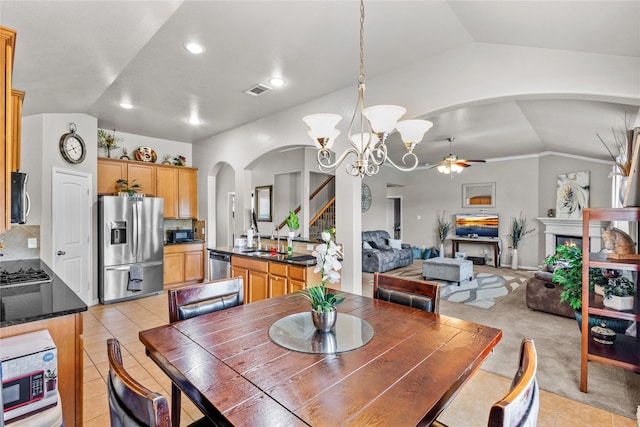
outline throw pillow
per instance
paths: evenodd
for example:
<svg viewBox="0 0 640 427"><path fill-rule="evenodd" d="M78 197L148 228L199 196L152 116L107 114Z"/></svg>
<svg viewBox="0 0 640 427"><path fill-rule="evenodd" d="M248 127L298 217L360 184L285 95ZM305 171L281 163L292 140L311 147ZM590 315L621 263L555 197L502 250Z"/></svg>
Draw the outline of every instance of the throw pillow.
<svg viewBox="0 0 640 427"><path fill-rule="evenodd" d="M432 249L428 248L424 250L423 254L422 259L429 259L431 254L431 250Z"/></svg>
<svg viewBox="0 0 640 427"><path fill-rule="evenodd" d="M402 249L401 244L401 240L392 239L388 239L388 242L392 249Z"/></svg>
<svg viewBox="0 0 640 427"><path fill-rule="evenodd" d="M370 246L374 249L379 249L377 243L374 241L370 241L368 242Z"/></svg>
<svg viewBox="0 0 640 427"><path fill-rule="evenodd" d="M364 241L363 240L362 247L364 249L372 249L372 246L368 243L370 242Z"/></svg>

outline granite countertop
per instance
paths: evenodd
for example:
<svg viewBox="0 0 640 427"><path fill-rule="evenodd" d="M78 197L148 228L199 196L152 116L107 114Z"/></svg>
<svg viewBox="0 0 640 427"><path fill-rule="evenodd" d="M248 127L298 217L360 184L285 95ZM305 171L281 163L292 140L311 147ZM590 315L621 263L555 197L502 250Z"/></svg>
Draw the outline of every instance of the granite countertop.
<svg viewBox="0 0 640 427"><path fill-rule="evenodd" d="M247 258L258 259L271 262L277 262L305 266L312 266L316 265L316 259L313 255L302 253L293 252L290 258L287 254L276 253L274 256L268 250L259 250L256 248L251 248L243 247L243 248L223 246L219 246L214 248L207 248L210 251L227 254L234 256L241 256Z"/></svg>
<svg viewBox="0 0 640 427"><path fill-rule="evenodd" d="M164 244L165 246L174 245L189 244L198 243L202 243L206 242L204 240L200 240L194 239L195 240L180 242L169 242L165 241Z"/></svg>
<svg viewBox="0 0 640 427"><path fill-rule="evenodd" d="M53 278L53 282L40 284L12 286L0 286L0 305L2 309L0 313L0 328L82 312L87 310L87 306L69 287L65 282L61 279L40 259L27 259L29 260L5 261L0 262L0 269L14 271L21 268L26 270L30 268L45 270Z"/></svg>

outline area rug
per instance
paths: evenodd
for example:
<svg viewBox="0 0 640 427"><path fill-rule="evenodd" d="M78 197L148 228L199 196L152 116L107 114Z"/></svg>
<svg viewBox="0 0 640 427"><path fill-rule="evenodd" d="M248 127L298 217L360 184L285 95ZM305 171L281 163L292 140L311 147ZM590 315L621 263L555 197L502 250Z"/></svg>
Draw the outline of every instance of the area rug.
<svg viewBox="0 0 640 427"><path fill-rule="evenodd" d="M511 276L493 274L488 272L480 272L475 274L473 279L462 282L458 286L457 282L451 282L440 280L426 279L441 284L440 293L441 300L445 300L451 302L461 303L485 309L491 308L499 301L515 290L527 280L527 275ZM422 262L420 260L415 262L410 266L390 271L385 274L389 274L419 280L423 280L422 273ZM367 278L364 276L368 273L363 273L363 287ZM371 273L371 286L374 277Z"/></svg>

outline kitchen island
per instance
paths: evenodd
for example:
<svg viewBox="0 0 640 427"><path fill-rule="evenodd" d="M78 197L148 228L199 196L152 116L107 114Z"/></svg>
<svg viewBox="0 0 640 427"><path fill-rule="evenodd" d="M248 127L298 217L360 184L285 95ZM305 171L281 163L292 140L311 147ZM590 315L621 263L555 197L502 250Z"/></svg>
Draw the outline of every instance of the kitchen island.
<svg viewBox="0 0 640 427"><path fill-rule="evenodd" d="M321 283L320 272L314 272L316 261L313 255L293 252L290 257L286 254L275 253L265 250L259 250L255 248L234 248L220 247L209 248L210 251L231 255L231 277L243 276L245 304L290 293ZM336 284L331 287L337 287L340 285Z"/></svg>
<svg viewBox="0 0 640 427"><path fill-rule="evenodd" d="M22 269L44 270L53 280L42 283L32 284L27 283L0 285L0 338L8 337L44 329L48 330L58 349L58 386L61 399L65 426L81 426L83 410L83 350L82 331L83 325L82 312L87 310L86 304L40 259L22 260L0 262L0 271L3 275L7 272L12 273Z"/></svg>

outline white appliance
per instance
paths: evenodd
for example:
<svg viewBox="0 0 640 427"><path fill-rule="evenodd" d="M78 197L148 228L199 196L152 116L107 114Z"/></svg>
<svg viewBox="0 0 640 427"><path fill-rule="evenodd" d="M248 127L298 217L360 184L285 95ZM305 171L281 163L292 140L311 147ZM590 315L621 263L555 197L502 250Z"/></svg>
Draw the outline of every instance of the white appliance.
<svg viewBox="0 0 640 427"><path fill-rule="evenodd" d="M57 348L47 329L33 332L0 339L0 358L2 377L2 389L3 417L5 425L58 405L59 397L57 383Z"/></svg>
<svg viewBox="0 0 640 427"><path fill-rule="evenodd" d="M99 196L99 243L98 250L99 274L98 281L99 299L102 304L125 300L163 291L163 275L164 227L163 211L164 203L162 198L130 196Z"/></svg>

